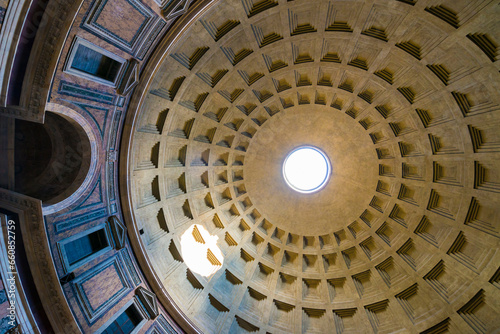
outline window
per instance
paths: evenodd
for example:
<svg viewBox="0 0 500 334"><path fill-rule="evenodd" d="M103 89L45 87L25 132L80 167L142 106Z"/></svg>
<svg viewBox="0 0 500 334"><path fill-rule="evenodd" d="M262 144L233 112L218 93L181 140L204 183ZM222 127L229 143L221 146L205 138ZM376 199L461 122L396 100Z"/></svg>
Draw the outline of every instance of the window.
<svg viewBox="0 0 500 334"><path fill-rule="evenodd" d="M101 334L130 334L140 323L143 319L141 315L134 305L132 304L113 321Z"/></svg>
<svg viewBox="0 0 500 334"><path fill-rule="evenodd" d="M65 72L92 80L109 86L116 87L118 84L118 80L124 69L125 60L120 57L89 42L79 37L76 37L69 54L69 58L65 67Z"/></svg>
<svg viewBox="0 0 500 334"><path fill-rule="evenodd" d="M77 50L70 68L72 68L108 81L114 82L120 70L121 64L115 60L104 55L86 46L80 44Z"/></svg>
<svg viewBox="0 0 500 334"><path fill-rule="evenodd" d="M93 254L103 249L109 245L106 238L104 228L94 232L77 239L68 243L64 246L68 261L69 265L73 265L79 261L83 260Z"/></svg>
<svg viewBox="0 0 500 334"><path fill-rule="evenodd" d="M68 273L106 252L112 248L111 235L109 226L105 223L73 236L58 242L57 246L66 272Z"/></svg>
<svg viewBox="0 0 500 334"><path fill-rule="evenodd" d="M148 316L137 296L135 296L118 311L104 324L94 333L96 334L137 334L148 320Z"/></svg>

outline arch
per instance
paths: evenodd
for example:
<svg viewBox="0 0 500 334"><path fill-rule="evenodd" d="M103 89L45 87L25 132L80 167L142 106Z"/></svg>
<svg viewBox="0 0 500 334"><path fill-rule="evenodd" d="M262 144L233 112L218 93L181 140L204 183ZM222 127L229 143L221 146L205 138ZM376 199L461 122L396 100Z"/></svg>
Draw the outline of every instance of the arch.
<svg viewBox="0 0 500 334"><path fill-rule="evenodd" d="M44 215L55 213L69 206L79 199L89 186L96 173L100 168L99 153L100 141L90 125L84 117L74 110L64 105L53 103L47 103L46 107L46 111L60 117L72 126L75 131L76 139L80 145L80 152L76 152L77 156L81 159L79 170L71 182L71 184L55 196L42 202ZM65 150L58 150L59 154Z"/></svg>

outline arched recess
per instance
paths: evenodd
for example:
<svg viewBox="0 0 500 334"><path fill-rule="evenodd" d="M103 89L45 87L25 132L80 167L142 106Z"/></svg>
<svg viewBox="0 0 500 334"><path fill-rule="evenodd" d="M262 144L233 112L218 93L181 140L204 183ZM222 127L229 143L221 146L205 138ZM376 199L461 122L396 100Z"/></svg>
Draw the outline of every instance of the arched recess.
<svg viewBox="0 0 500 334"><path fill-rule="evenodd" d="M15 159L16 173L16 191L42 200L44 215L60 211L75 202L85 191L99 169L99 144L98 137L84 117L69 107L49 102L46 107L45 120L43 124L24 121L16 121L16 155Z"/></svg>
<svg viewBox="0 0 500 334"><path fill-rule="evenodd" d="M168 56L172 46L181 38L183 32L198 20L201 14L208 10L218 2L213 0L202 0L193 2L186 13L179 17L159 44L148 61L148 65L142 70L140 80L132 95L127 112L120 144L120 159L119 170L120 194L124 219L131 244L142 271L153 291L162 305L180 328L189 333L203 333L190 318L174 301L163 285L162 280L156 271L146 249L141 235L139 222L135 218L133 201L130 189L129 171L133 160L131 147L138 122L138 116L150 86L156 73L160 70L159 64Z"/></svg>

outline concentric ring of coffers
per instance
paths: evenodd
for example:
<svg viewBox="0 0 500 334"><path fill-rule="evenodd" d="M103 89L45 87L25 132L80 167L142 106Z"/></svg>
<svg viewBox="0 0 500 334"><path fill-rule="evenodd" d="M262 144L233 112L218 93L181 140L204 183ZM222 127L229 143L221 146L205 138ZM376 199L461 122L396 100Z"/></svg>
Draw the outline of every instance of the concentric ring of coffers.
<svg viewBox="0 0 500 334"><path fill-rule="evenodd" d="M251 0L222 2L203 15L187 32L165 60L144 103L134 145L135 165L131 171L137 216L144 222L147 238L146 245L154 266L174 300L205 331L235 332L241 329L292 332L324 331L334 325L353 330L395 331L410 327L420 332L435 326L448 329L473 328L478 322L490 329L495 325L479 312L476 305L484 305L492 315L496 310L491 302L498 284L498 197L499 107L497 53L483 47L485 43L499 40L498 25L492 24L493 2L477 1L474 11L451 1L422 7L417 1L382 1L374 3L339 1L318 1L318 11L311 10L310 3L262 1L258 7ZM332 231L308 235L290 232L255 204L248 191L247 166L254 138L275 118L305 106L323 108L351 119L369 141L377 160L377 181L355 220L344 221ZM218 270L207 277L195 274L184 261L179 236L188 230L201 245L206 240L195 232L193 224L203 225L211 236L217 236L224 262L203 254ZM452 25L446 10L462 14ZM475 314L475 321L465 314Z"/></svg>

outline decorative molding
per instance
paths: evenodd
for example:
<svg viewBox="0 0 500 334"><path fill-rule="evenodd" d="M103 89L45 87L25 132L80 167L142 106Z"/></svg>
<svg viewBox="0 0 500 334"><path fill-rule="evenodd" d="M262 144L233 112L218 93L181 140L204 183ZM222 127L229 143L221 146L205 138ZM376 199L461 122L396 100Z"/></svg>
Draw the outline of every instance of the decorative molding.
<svg viewBox="0 0 500 334"><path fill-rule="evenodd" d="M108 222L109 222L113 237L114 245L115 249L120 250L118 249L122 249L125 245L126 241L126 231L127 231L126 227L117 216L113 215L108 218Z"/></svg>
<svg viewBox="0 0 500 334"><path fill-rule="evenodd" d="M102 184L101 178L100 175L92 188L79 204L77 206L70 210L70 212L76 212L80 210L101 205L103 204L104 198L103 199ZM99 197L97 201L93 201L89 200L90 197L96 194L98 194L98 198Z"/></svg>
<svg viewBox="0 0 500 334"><path fill-rule="evenodd" d="M104 132L106 128L106 123L108 120L108 115L110 111L110 108L102 107L101 106L84 103L61 99L61 101L65 102L77 108L86 113L89 118L95 123L96 126L102 139L104 136ZM101 122L96 117L96 113L104 113L104 116ZM93 108L94 112L90 110L88 110Z"/></svg>
<svg viewBox="0 0 500 334"><path fill-rule="evenodd" d="M82 24L82 28L105 40L135 57L142 60L161 30L165 27L166 23L162 18L156 16L155 12L138 0L120 0L127 2L136 12L127 11L127 15L141 16L144 18L131 40L127 40L116 32L110 30L98 23L101 14L106 6L110 2L107 0L96 0L90 8L86 15L87 15Z"/></svg>
<svg viewBox="0 0 500 334"><path fill-rule="evenodd" d="M123 261L128 270L131 277L135 285L136 286L140 284L141 284L141 280L132 260L129 252L128 249L124 249L121 251L121 255L123 259Z"/></svg>
<svg viewBox="0 0 500 334"><path fill-rule="evenodd" d="M160 314L158 318L157 317L157 322L161 327L162 329L168 333L177 333L177 332L172 326L165 318L163 314Z"/></svg>
<svg viewBox="0 0 500 334"><path fill-rule="evenodd" d="M10 1L7 6L8 8L0 8L0 45L2 45L2 51L0 54L0 77L0 109L6 106L9 84L12 69L17 51L17 46L21 37L21 33L24 26L25 16L32 2L31 0L19 0L15 1Z"/></svg>
<svg viewBox="0 0 500 334"><path fill-rule="evenodd" d="M157 299L155 294L148 290L142 287L138 287L135 291L136 296L139 300L141 305L145 310L149 316L150 319L155 319L159 314L158 304Z"/></svg>
<svg viewBox="0 0 500 334"><path fill-rule="evenodd" d="M83 2L83 0L69 2L62 0L53 0L48 3L42 19L43 22L50 22L50 24L41 25L37 32L35 41L31 50L31 55L26 68L26 72L23 83L19 106L0 106L0 115L42 123L44 118L47 99L48 101L50 83L52 79L52 75L57 64L59 52L63 46L66 40L66 34L74 20L69 19L76 13Z"/></svg>
<svg viewBox="0 0 500 334"><path fill-rule="evenodd" d="M190 4L191 0L170 0L165 4L166 0L162 0L161 2L162 9L162 13L166 20L169 20L177 18L179 16L183 15L187 10Z"/></svg>
<svg viewBox="0 0 500 334"><path fill-rule="evenodd" d="M120 80L120 82L117 88L117 93L123 96L127 96L138 83L139 81L139 71L138 60L132 59L127 62L126 70Z"/></svg>
<svg viewBox="0 0 500 334"><path fill-rule="evenodd" d="M97 210L84 214L62 221L56 223L55 226L56 234L66 230L83 224L92 220L96 220L104 217L108 214L106 208L102 208Z"/></svg>
<svg viewBox="0 0 500 334"><path fill-rule="evenodd" d="M66 95L105 104L116 105L117 95L107 93L101 90L92 89L69 82L61 80L57 91L59 94Z"/></svg>
<svg viewBox="0 0 500 334"><path fill-rule="evenodd" d="M42 205L41 201L7 190L0 188L0 207L15 212L19 215L19 221L23 238L24 247L27 259L30 264L30 270L44 310L53 328L54 332L59 333L79 333L81 332L71 311L60 284L58 275L55 268L46 232L42 211Z"/></svg>
<svg viewBox="0 0 500 334"><path fill-rule="evenodd" d="M133 287L127 274L127 270L123 266L120 256L116 255L94 267L83 275L75 279L71 282L71 286L74 292L79 305L90 327L94 323L104 314L131 291ZM114 267L116 273L121 281L122 285L113 295L113 296L98 306L94 308L85 289L84 284L110 267ZM92 289L100 289L93 285Z"/></svg>
<svg viewBox="0 0 500 334"><path fill-rule="evenodd" d="M113 118L111 130L109 134L108 148L106 149L111 150L115 150L116 144L116 139L120 125L122 112L119 110L117 110L114 115Z"/></svg>

